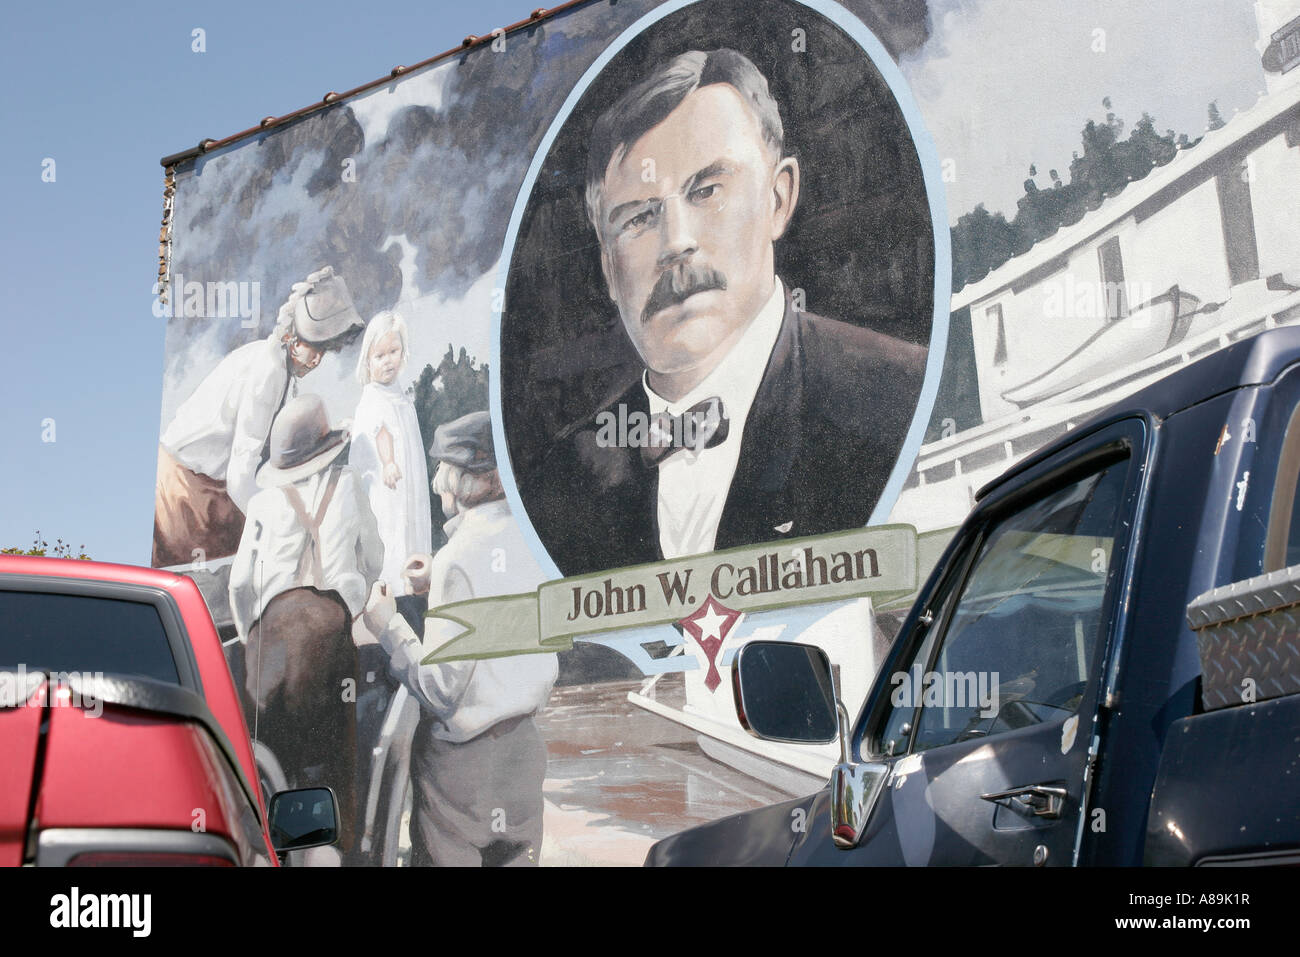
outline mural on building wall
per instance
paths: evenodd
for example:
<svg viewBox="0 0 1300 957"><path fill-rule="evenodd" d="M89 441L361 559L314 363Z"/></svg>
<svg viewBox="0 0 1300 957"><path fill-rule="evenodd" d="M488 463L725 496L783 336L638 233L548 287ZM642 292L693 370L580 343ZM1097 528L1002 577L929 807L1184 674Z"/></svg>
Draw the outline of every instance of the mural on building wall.
<svg viewBox="0 0 1300 957"><path fill-rule="evenodd" d="M210 603L244 699L265 789L326 783L340 801L340 846L293 855L302 864L639 864L653 840L695 823L819 789L838 751L760 741L741 730L728 678L737 647L758 637L805 641L828 652L850 711L860 706L913 593L982 483L1124 394L1243 335L1300 318L1300 233L1290 196L1300 170L1300 85L1290 68L1300 0L1245 4L1263 93L1254 106L1195 135L1117 117L1066 119L1083 130L1083 153L1040 174L1029 155L998 176L1024 185L1011 219L974 201L960 170L990 150L944 104L1000 102L1000 73L963 78L960 43L972 38L998 58L995 2L968 8L939 0L595 0L521 26L355 94L175 164L153 562L194 576ZM1061 123L1046 105L1015 122Z"/></svg>
<svg viewBox="0 0 1300 957"><path fill-rule="evenodd" d="M502 318L501 404L506 442L527 517L559 571L572 574L864 526L879 503L918 408L934 316L934 238L921 165L901 109L865 51L832 22L801 4L712 4L688 6L645 29L599 71L562 122L531 184L508 269ZM800 37L835 67L816 71L792 48Z"/></svg>

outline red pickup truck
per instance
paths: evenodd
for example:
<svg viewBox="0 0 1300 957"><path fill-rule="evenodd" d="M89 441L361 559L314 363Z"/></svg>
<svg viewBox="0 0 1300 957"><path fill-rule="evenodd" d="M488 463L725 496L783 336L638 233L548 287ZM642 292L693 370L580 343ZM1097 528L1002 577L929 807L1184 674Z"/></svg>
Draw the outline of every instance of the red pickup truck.
<svg viewBox="0 0 1300 957"><path fill-rule="evenodd" d="M0 790L0 865L277 865L286 851L334 843L337 838L337 807L329 788L280 792L264 805L252 747L235 687L205 601L192 579L161 571L115 564L21 556L0 556L0 767L7 769Z"/></svg>

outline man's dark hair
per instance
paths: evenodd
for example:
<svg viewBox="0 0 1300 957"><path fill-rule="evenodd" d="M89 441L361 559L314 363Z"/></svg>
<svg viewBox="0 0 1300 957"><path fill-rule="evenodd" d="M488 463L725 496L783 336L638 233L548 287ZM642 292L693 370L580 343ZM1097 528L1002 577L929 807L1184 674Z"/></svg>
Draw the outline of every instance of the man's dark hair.
<svg viewBox="0 0 1300 957"><path fill-rule="evenodd" d="M732 86L753 110L760 123L763 140L779 159L783 150L783 128L777 104L770 94L766 78L748 58L735 50L723 48L711 51L689 51L658 65L651 75L630 88L597 119L590 134L585 195L588 217L600 232L597 207L606 170L616 153L620 154L668 116L689 94L704 86L720 83Z"/></svg>

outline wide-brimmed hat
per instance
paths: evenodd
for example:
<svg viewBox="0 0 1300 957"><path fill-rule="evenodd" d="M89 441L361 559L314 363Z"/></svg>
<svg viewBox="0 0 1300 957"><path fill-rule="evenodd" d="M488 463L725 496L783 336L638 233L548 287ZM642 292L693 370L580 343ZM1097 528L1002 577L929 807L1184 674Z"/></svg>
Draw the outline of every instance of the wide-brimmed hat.
<svg viewBox="0 0 1300 957"><path fill-rule="evenodd" d="M344 279L334 273L332 266L326 266L308 275L306 282L294 283L287 307L291 302L295 333L305 342L317 344L332 340L354 328L359 332L365 325L355 307Z"/></svg>
<svg viewBox="0 0 1300 957"><path fill-rule="evenodd" d="M304 394L287 401L274 421L270 435L270 453L268 461L258 469L256 483L263 488L277 487L308 477L325 468L343 451L350 436L347 429L331 430L322 398L313 394Z"/></svg>
<svg viewBox="0 0 1300 957"><path fill-rule="evenodd" d="M490 416L486 410L472 413L437 427L428 453L434 459L456 465L472 473L482 473L496 468Z"/></svg>

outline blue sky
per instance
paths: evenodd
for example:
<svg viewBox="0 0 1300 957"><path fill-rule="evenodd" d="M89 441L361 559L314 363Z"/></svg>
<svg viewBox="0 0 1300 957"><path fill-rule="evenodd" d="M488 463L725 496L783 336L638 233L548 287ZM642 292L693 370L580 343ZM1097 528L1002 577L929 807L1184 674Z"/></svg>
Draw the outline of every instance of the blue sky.
<svg viewBox="0 0 1300 957"><path fill-rule="evenodd" d="M28 545L35 532L81 545L97 559L148 564L163 367L164 321L151 314L163 180L159 157L254 126L261 117L286 113L456 45L462 37L524 18L538 1L418 2L289 4L274 0L160 4L156 2L10 4L0 40L0 169L5 227L0 240L3 340L0 350L0 545ZM1105 94L1130 123L1145 109L1156 113L1158 125L1198 134L1209 98L1216 98L1225 117L1251 104L1261 84L1250 3L1156 0L1146 4L1056 0L1012 7L1008 0L931 0L937 16L932 40L902 64L943 156L955 156L960 177L948 199L954 217L982 196L995 209L1013 200L1029 163L1066 166L1085 115L1100 117ZM1111 54L1078 69L1068 43L1087 50L1098 23L1106 25ZM191 51L193 29L204 29L206 52ZM54 159L55 182L41 181L45 159ZM1173 46L1188 56L1181 64L1160 54ZM1014 42L1019 53L1009 58L997 46ZM1031 42L1050 31L1053 45Z"/></svg>

